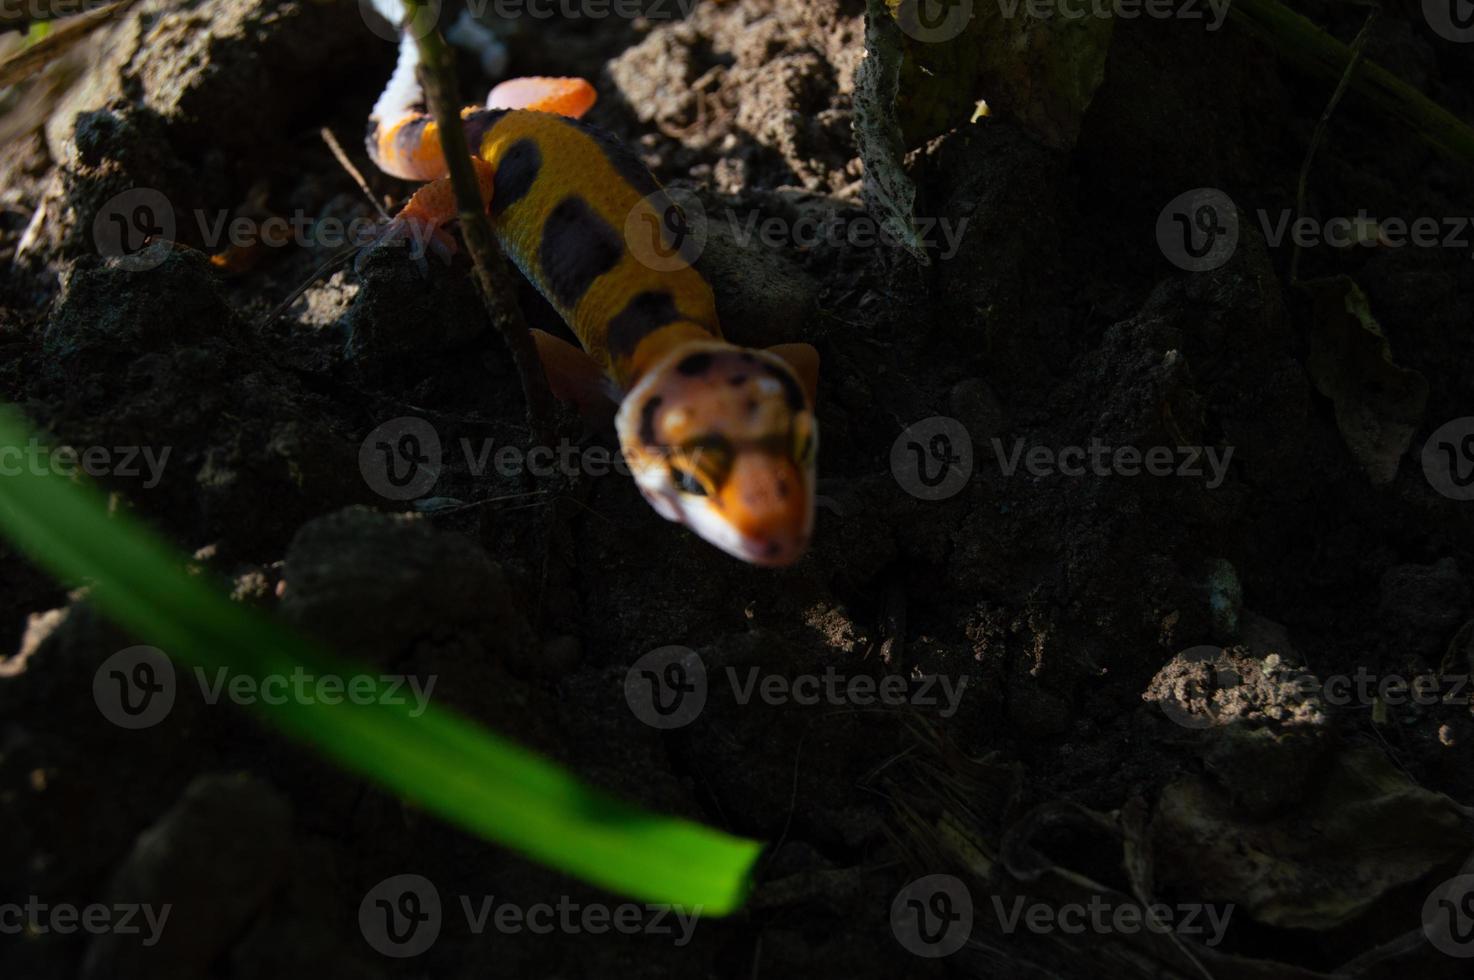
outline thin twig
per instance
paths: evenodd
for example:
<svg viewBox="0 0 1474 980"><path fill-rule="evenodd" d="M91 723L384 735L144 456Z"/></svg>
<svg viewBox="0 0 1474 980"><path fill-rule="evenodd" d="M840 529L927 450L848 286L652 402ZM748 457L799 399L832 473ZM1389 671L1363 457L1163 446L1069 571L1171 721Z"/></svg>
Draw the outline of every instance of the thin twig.
<svg viewBox="0 0 1474 980"><path fill-rule="evenodd" d="M365 178L346 154L333 132L326 126L319 131L321 137L345 172L352 178L366 198L384 220L389 221L391 217L373 193Z"/></svg>
<svg viewBox="0 0 1474 980"><path fill-rule="evenodd" d="M792 826L799 789L800 762L804 746L812 723L805 728L795 749L789 805L782 830L772 845L768 848L761 862L761 867L765 868L777 854L781 847L786 841Z"/></svg>
<svg viewBox="0 0 1474 980"><path fill-rule="evenodd" d="M459 514L494 503L502 502L534 496L544 495L550 492L546 490L538 490L522 493L501 495L461 504L457 506L428 512L428 517L435 518ZM521 508L507 508L507 510L515 510Z"/></svg>
<svg viewBox="0 0 1474 980"><path fill-rule="evenodd" d="M503 256L491 231L461 120L460 109L462 103L457 94L452 51L438 28L424 32L416 41L420 56L420 78L428 105L437 125L441 145L456 199L463 237L475 271L475 278L488 313L510 351L524 391L529 427L535 439L544 444L551 444L552 398L529 329L515 301L515 288ZM412 22L425 6L425 0L405 0L406 17Z"/></svg>
<svg viewBox="0 0 1474 980"><path fill-rule="evenodd" d="M86 0L30 0L28 4L0 5L0 29L24 31L37 22L54 21L94 10L103 4Z"/></svg>
<svg viewBox="0 0 1474 980"><path fill-rule="evenodd" d="M357 246L350 246L335 255L313 272L309 278L293 289L291 293L265 316L257 325L258 332L271 325L314 284L336 268L342 265L359 250Z"/></svg>
<svg viewBox="0 0 1474 980"><path fill-rule="evenodd" d="M1351 86L1387 119L1409 128L1433 148L1459 163L1474 163L1474 128L1372 60L1364 61ZM1347 46L1277 0L1236 0L1230 7L1230 17L1235 23L1266 40L1282 57L1303 70L1335 80L1344 77L1351 54Z"/></svg>
<svg viewBox="0 0 1474 980"><path fill-rule="evenodd" d="M0 87L13 85L33 75L61 56L104 24L125 14L138 0L119 0L115 3L57 21L51 33L37 43L21 50L0 63Z"/></svg>
<svg viewBox="0 0 1474 980"><path fill-rule="evenodd" d="M1318 121L1304 156L1298 177L1296 200L1296 220L1304 216L1309 171L1314 157L1327 131L1330 118L1350 84L1361 61L1363 52L1371 33L1371 29L1380 15L1380 8L1373 6L1365 23L1350 47L1350 57L1337 86ZM1299 283L1298 271L1301 249L1297 236L1290 236L1295 239L1290 262L1290 284Z"/></svg>

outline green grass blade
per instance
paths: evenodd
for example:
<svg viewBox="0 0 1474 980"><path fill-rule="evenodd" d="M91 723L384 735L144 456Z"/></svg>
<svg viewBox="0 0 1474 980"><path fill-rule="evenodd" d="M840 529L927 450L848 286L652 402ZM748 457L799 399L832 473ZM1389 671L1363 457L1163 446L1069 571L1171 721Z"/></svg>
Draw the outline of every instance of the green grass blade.
<svg viewBox="0 0 1474 980"><path fill-rule="evenodd" d="M650 814L587 786L548 761L490 733L456 714L432 706L416 717L409 704L298 702L288 698L284 704L254 706L273 724L336 761L454 823L592 883L642 900L698 907L707 915L723 915L740 906L761 844L688 821ZM0 531L43 568L68 584L89 583L94 604L133 634L187 665L262 678L301 669L315 676L375 674L332 657L287 628L234 603L182 568L179 557L127 515L110 515L95 488L10 463L0 476ZM15 412L0 409L0 465L14 459L30 437Z"/></svg>

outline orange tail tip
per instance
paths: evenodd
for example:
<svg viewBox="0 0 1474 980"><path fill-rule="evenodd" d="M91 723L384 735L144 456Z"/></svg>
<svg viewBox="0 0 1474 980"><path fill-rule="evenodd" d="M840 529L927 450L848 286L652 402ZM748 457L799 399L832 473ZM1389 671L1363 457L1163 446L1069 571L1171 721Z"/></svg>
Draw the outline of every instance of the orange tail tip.
<svg viewBox="0 0 1474 980"><path fill-rule="evenodd" d="M597 97L595 88L584 79L567 77L522 77L505 81L494 87L488 96L486 104L489 109L523 109L548 112L578 119L595 104Z"/></svg>

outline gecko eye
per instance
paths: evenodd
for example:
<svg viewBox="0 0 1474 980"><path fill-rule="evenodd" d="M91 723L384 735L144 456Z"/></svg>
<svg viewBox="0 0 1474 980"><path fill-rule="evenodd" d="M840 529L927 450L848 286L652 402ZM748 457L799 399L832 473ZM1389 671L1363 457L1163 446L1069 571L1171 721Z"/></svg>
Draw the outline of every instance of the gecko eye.
<svg viewBox="0 0 1474 980"><path fill-rule="evenodd" d="M694 496L703 497L707 495L707 490L700 480L691 472L678 466L671 465L670 472L672 480L680 492Z"/></svg>

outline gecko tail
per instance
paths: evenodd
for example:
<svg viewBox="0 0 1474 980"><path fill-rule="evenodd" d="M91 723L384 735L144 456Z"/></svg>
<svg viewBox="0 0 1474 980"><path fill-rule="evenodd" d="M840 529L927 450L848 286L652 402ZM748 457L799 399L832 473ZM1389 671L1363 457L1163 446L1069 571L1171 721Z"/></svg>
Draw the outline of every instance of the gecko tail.
<svg viewBox="0 0 1474 980"><path fill-rule="evenodd" d="M371 112L366 139L366 151L379 169L397 178L424 182L438 179L447 173L436 124L425 112L424 97L418 78L419 54L415 40L406 33L401 35L396 69ZM506 80L492 89L485 110L469 108L462 112L469 144L474 148L502 110L521 109L550 112L574 118L582 116L596 101L596 91L590 83L580 78L535 77ZM398 0L372 0L377 10L392 22L399 24L403 9Z"/></svg>
<svg viewBox="0 0 1474 980"><path fill-rule="evenodd" d="M424 95L418 80L419 52L414 38L404 29L405 10L401 0L369 0L379 15L401 29L396 69L371 111L365 144L370 157L378 168L396 177L423 182L437 179L446 173L436 128L426 113ZM475 20L469 9L463 9L446 35L452 44L477 54L485 71L494 78L506 70L506 48L492 31ZM479 144L478 124L482 133L491 120L469 108L463 114L471 143Z"/></svg>
<svg viewBox="0 0 1474 980"><path fill-rule="evenodd" d="M568 77L522 77L503 81L492 89L486 101L487 109L518 109L548 112L572 118L580 118L593 106L598 95L592 84L582 78Z"/></svg>
<svg viewBox="0 0 1474 980"><path fill-rule="evenodd" d="M418 102L420 94L415 74L417 59L412 52L407 59L402 52L400 65L370 119L366 143L371 160L384 172L403 179L423 182L439 179L447 173L436 123ZM588 81L578 78L529 77L507 80L491 91L486 109L466 108L461 115L468 142L474 151L489 128L504 112L515 109L549 112L572 118L580 117L596 102L597 92Z"/></svg>

